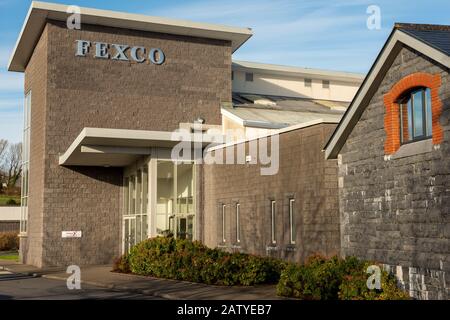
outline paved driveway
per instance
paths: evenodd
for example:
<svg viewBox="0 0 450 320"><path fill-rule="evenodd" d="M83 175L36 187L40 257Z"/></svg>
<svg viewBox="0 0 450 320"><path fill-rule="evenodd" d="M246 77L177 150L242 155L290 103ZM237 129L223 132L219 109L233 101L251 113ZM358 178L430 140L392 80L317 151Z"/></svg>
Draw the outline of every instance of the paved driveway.
<svg viewBox="0 0 450 320"><path fill-rule="evenodd" d="M81 290L69 290L66 286L66 282L58 280L48 279L40 277L34 277L17 274L6 271L0 271L0 300L16 299L61 300L98 299L106 299L157 300L162 299L151 296L133 293L128 293L121 290L120 292L109 289L102 288L90 285L81 284Z"/></svg>

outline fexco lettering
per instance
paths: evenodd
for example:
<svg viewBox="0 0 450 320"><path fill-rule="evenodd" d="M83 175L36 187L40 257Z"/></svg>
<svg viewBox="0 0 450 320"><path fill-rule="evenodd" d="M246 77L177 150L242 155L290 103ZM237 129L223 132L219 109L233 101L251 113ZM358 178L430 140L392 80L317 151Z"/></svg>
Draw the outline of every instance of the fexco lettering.
<svg viewBox="0 0 450 320"><path fill-rule="evenodd" d="M145 47L141 47L137 46L131 47L127 45L117 44L111 44L100 42L94 42L93 44L95 47L94 57L101 59L109 59L123 61L130 61L130 59L138 63L144 63L148 57L149 61L156 65L160 65L164 63L165 59L165 56L162 50L158 48L151 48L147 55ZM85 57L89 53L91 46L91 42L84 40L76 40L77 47L76 50L76 56ZM111 47L114 48L114 52L110 53L109 50ZM129 49L130 58L127 56L126 51Z"/></svg>

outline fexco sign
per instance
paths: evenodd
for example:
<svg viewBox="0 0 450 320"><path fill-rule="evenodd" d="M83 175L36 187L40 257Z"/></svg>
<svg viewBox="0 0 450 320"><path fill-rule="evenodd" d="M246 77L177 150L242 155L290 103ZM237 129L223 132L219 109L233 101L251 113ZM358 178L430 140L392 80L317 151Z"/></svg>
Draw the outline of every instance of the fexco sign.
<svg viewBox="0 0 450 320"><path fill-rule="evenodd" d="M165 59L165 56L162 50L158 48L151 48L148 53L145 47L135 46L130 48L128 45L116 44L111 44L100 42L93 42L92 45L90 41L82 40L76 40L77 47L75 56L85 57L89 53L91 46L95 46L94 58L124 61L130 61L130 59L138 63L144 63L148 57L149 61L156 65L160 65L164 63ZM110 47L115 48L111 55L109 51ZM129 58L126 53L126 52L129 48Z"/></svg>

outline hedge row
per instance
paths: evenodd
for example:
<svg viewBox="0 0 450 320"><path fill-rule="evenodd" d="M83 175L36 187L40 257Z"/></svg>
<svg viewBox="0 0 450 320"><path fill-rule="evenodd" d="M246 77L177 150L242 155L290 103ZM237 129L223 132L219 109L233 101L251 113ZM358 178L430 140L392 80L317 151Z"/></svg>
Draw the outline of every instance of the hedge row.
<svg viewBox="0 0 450 320"><path fill-rule="evenodd" d="M169 237L159 237L145 240L132 248L129 254L124 255L115 262L114 270L120 272L130 272L136 274L164 278L219 285L252 285L264 283L277 283L285 263L276 259L240 253L228 253L218 249L211 249L196 241L182 240Z"/></svg>
<svg viewBox="0 0 450 320"><path fill-rule="evenodd" d="M328 259L318 256L313 256L303 265L287 263L277 259L240 253L230 253L217 249L208 248L199 242L186 240L175 239L171 237L158 237L143 241L131 249L130 253L122 256L114 263L114 271L164 278L219 285L251 285L267 283L277 283L277 294L281 296L312 300L349 299L377 299L381 300L390 299L409 299L408 294L397 287L395 278L383 270L381 278L381 290L368 290L366 283L369 276L366 272L368 266L374 263L361 261L353 257L342 259L335 257Z"/></svg>
<svg viewBox="0 0 450 320"><path fill-rule="evenodd" d="M19 238L17 232L1 232L0 235L0 251L7 251L18 250L19 246Z"/></svg>
<svg viewBox="0 0 450 320"><path fill-rule="evenodd" d="M342 259L335 257L328 259L318 256L312 256L304 265L294 264L288 264L282 273L277 288L277 295L309 300L376 300L398 300L409 299L409 295L405 292L397 287L396 278L385 271L380 266L381 274L381 289L368 290L367 281L370 275L366 273L367 267L371 265L377 265L374 263L361 261L354 257L349 257Z"/></svg>

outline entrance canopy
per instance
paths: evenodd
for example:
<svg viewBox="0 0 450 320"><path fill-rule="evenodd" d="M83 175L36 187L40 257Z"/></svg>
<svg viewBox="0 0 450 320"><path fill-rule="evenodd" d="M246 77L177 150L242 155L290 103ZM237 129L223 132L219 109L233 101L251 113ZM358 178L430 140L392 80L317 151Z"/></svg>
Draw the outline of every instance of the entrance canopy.
<svg viewBox="0 0 450 320"><path fill-rule="evenodd" d="M191 142L191 149L195 143L203 148L209 145L218 145L223 143L223 137L217 135L197 133L190 133L158 131L118 129L96 128L84 128L78 136L64 153L59 157L59 165L68 166L88 166L121 167L128 166L142 156L150 155L155 148L172 148L182 141L186 141Z"/></svg>

